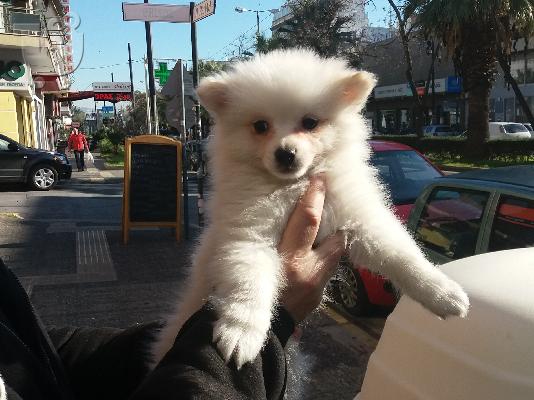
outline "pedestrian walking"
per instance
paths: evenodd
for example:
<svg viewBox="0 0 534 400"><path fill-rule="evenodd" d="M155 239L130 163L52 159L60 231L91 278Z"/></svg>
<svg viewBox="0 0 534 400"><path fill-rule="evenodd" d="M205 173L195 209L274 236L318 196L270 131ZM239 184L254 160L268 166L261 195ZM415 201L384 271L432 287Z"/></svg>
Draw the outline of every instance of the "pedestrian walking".
<svg viewBox="0 0 534 400"><path fill-rule="evenodd" d="M74 151L78 172L86 170L85 166L84 153L89 151L89 148L87 140L85 136L78 128L74 128L71 133L69 137L67 147L68 151Z"/></svg>

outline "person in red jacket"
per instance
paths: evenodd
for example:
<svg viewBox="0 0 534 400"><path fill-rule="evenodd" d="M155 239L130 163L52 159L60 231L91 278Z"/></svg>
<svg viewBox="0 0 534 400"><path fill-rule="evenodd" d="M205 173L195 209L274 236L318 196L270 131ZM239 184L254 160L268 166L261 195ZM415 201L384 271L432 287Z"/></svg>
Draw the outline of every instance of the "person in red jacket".
<svg viewBox="0 0 534 400"><path fill-rule="evenodd" d="M85 135L80 131L76 128L74 128L69 137L67 147L68 151L74 151L78 172L85 170L84 156L84 152L87 152L89 149L87 141Z"/></svg>

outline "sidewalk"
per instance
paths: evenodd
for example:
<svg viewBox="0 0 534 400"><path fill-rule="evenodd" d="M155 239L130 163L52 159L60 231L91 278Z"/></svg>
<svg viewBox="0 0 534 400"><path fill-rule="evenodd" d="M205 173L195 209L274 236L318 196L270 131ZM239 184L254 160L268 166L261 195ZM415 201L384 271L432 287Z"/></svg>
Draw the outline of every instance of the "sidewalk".
<svg viewBox="0 0 534 400"><path fill-rule="evenodd" d="M81 183L122 183L124 175L123 169L105 169L104 160L98 152L93 152L94 163L90 162L86 155L85 161L86 171L78 172L76 167L76 163L73 155L68 155L69 161L73 167L73 171L71 179L72 182Z"/></svg>
<svg viewBox="0 0 534 400"><path fill-rule="evenodd" d="M94 153L95 163L87 162L87 171L77 172L75 163L72 180L60 183L54 190L47 192L28 191L24 188L0 193L3 199L0 209L0 257L19 277L44 323L48 325L107 326L122 327L163 317L172 310L190 263L190 259L199 231L196 207L196 184L190 186L190 241L176 242L171 229L150 227L130 231L129 245L123 245L121 231L123 170L100 170L103 161L98 153Z"/></svg>

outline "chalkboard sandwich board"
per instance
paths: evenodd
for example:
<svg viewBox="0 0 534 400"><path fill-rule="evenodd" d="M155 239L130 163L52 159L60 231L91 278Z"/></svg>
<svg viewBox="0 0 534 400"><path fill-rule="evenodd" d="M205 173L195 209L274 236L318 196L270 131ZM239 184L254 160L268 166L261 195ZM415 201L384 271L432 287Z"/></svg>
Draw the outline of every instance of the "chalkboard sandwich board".
<svg viewBox="0 0 534 400"><path fill-rule="evenodd" d="M123 213L123 243L127 244L129 237L129 229L139 227L166 227L175 228L177 242L181 237L181 172L182 151L180 142L166 137L150 135L143 135L126 139L125 144Z"/></svg>

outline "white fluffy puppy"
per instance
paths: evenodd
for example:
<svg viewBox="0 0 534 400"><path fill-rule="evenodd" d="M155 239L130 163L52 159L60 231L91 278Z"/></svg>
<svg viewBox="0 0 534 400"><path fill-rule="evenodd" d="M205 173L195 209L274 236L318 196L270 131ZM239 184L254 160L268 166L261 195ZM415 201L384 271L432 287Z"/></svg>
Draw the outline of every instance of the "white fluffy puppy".
<svg viewBox="0 0 534 400"><path fill-rule="evenodd" d="M350 69L342 60L321 58L305 49L273 52L234 65L232 70L203 80L198 87L198 96L215 120L215 132L210 154L213 188L210 206L211 223L204 233L184 295L153 349L156 364L172 346L182 324L209 299L220 316L215 326L213 339L226 361L234 357L238 367L255 358L264 344L278 294L284 283L281 258L276 249L290 214L313 174L325 173L327 192L318 241L339 230L346 230L351 261L387 276L399 289L439 316L465 316L469 306L468 297L459 285L448 278L426 259L412 238L391 211L387 194L377 178L377 172L369 164L370 148L367 142L369 131L360 113L375 84L375 77L367 72Z"/></svg>

